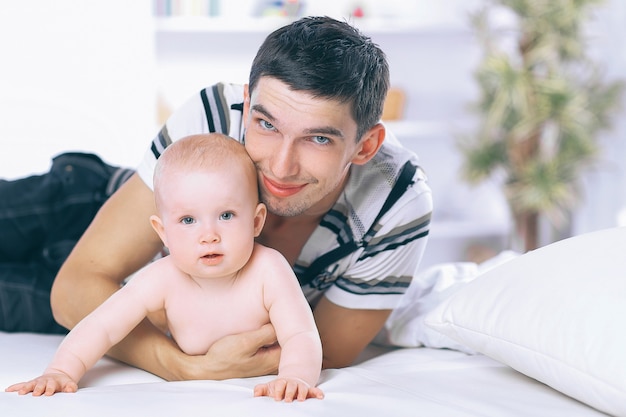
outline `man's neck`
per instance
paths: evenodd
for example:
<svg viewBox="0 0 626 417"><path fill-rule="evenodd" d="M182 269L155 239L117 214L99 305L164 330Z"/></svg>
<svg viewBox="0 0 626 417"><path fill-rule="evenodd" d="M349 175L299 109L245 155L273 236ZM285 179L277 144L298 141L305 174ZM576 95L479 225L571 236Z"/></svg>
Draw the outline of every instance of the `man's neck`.
<svg viewBox="0 0 626 417"><path fill-rule="evenodd" d="M309 227L316 227L322 219L323 215L310 215L302 214L297 216L287 217L279 216L272 213L268 213L266 219L264 230L280 232L281 230L294 228Z"/></svg>
<svg viewBox="0 0 626 417"><path fill-rule="evenodd" d="M259 243L277 250L283 255L293 267L302 249L320 222L322 216L313 216L303 215L291 217L284 217L278 216L268 213L263 231L257 239Z"/></svg>

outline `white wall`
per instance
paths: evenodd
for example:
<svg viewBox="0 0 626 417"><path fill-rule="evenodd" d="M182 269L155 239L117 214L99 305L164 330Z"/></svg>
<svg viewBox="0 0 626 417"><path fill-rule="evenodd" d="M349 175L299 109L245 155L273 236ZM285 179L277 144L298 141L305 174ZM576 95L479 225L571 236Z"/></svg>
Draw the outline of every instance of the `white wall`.
<svg viewBox="0 0 626 417"><path fill-rule="evenodd" d="M79 150L96 152L111 163L135 166L156 130L154 43L150 0L100 0L94 1L72 0L15 0L0 3L0 147L0 178L10 178L47 170L52 155L68 150Z"/></svg>
<svg viewBox="0 0 626 417"><path fill-rule="evenodd" d="M626 201L626 93L623 97L621 109L614 116L612 129L601 134L600 138L603 148L599 165L588 171L584 179L583 190L584 198L574 216L572 234L578 234L618 225L626 225L626 218L619 219L621 213L623 217ZM626 81L626 3L622 0L607 0L591 26L592 39L590 46L593 58L605 68L608 79Z"/></svg>

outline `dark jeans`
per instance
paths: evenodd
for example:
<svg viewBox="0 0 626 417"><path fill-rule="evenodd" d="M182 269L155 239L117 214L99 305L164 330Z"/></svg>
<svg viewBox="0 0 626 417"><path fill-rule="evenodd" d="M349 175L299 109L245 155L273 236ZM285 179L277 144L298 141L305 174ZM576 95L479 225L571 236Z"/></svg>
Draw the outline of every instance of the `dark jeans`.
<svg viewBox="0 0 626 417"><path fill-rule="evenodd" d="M10 181L0 180L0 330L14 332L66 333L65 329L57 324L53 318L50 305L50 290L54 279L60 267L101 206L117 187L132 175L132 171L108 165L95 155L79 153L65 153L54 158L49 173Z"/></svg>

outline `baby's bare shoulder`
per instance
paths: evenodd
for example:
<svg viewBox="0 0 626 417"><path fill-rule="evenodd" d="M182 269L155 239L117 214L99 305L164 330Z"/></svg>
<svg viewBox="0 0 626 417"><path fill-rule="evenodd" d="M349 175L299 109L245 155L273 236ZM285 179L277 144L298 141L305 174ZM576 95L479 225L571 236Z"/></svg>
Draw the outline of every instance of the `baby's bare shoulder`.
<svg viewBox="0 0 626 417"><path fill-rule="evenodd" d="M272 248L256 243L255 244L252 255L248 263L254 267L259 267L261 266L275 268L291 268L284 256L278 251Z"/></svg>

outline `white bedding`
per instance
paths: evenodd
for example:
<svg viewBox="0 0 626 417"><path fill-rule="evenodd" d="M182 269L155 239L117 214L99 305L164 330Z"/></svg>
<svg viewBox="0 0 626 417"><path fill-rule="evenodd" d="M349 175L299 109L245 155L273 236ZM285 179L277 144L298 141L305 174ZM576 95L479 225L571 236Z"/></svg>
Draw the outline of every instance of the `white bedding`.
<svg viewBox="0 0 626 417"><path fill-rule="evenodd" d="M371 346L366 355L381 354L349 368L322 371L321 386L327 397L323 400L309 400L303 403L277 403L268 398L252 398L252 388L258 381L269 377L215 381L166 382L153 375L105 358L86 374L76 394L56 394L51 397L18 396L14 393L0 392L0 415L4 417L45 415L50 417L99 416L248 416L382 416L498 416L599 416L603 414L507 367L483 355L468 355L457 351L426 348L409 348L387 351ZM62 337L57 336L26 334L0 333L0 387L39 375L52 355Z"/></svg>

